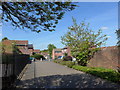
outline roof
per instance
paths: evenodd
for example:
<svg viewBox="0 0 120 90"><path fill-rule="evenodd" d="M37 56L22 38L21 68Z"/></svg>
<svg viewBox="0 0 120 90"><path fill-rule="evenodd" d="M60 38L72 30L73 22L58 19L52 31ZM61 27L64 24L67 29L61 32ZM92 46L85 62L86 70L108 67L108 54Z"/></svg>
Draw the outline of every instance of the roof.
<svg viewBox="0 0 120 90"><path fill-rule="evenodd" d="M3 42L2 40L2 45L6 45L5 46L4 48L6 53L13 53L12 44L13 43L9 40L4 40Z"/></svg>
<svg viewBox="0 0 120 90"><path fill-rule="evenodd" d="M61 51L63 49L59 48L58 49L54 49L54 51Z"/></svg>
<svg viewBox="0 0 120 90"><path fill-rule="evenodd" d="M67 46L61 49L66 49L71 48Z"/></svg>
<svg viewBox="0 0 120 90"><path fill-rule="evenodd" d="M13 41L17 44L15 45L28 45L28 40L11 40L9 41Z"/></svg>
<svg viewBox="0 0 120 90"><path fill-rule="evenodd" d="M13 46L11 45L15 43L16 45L20 44L21 45L27 45L28 43L28 41L26 40L22 41L24 40L4 40L2 43L5 45L9 46L7 47ZM21 48L17 48L24 54L29 54L29 53L28 49ZM6 50L8 51L6 52L10 52L11 54L12 50L10 48ZM10 50L9 51L9 49L10 49Z"/></svg>
<svg viewBox="0 0 120 90"><path fill-rule="evenodd" d="M28 50L20 48L19 49L22 53L23 54L30 54L29 50L27 49Z"/></svg>
<svg viewBox="0 0 120 90"><path fill-rule="evenodd" d="M40 52L40 50L38 49L34 49L34 52Z"/></svg>
<svg viewBox="0 0 120 90"><path fill-rule="evenodd" d="M41 52L42 55L48 55L50 53L46 52Z"/></svg>

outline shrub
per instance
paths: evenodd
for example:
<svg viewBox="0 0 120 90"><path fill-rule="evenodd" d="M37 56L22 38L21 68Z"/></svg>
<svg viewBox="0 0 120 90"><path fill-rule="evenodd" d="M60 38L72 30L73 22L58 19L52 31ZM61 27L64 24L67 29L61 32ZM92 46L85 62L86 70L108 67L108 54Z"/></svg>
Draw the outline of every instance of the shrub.
<svg viewBox="0 0 120 90"><path fill-rule="evenodd" d="M75 62L69 61L58 60L54 60L55 63L59 63L59 64L68 66L68 67L72 68L73 65L75 65Z"/></svg>
<svg viewBox="0 0 120 90"><path fill-rule="evenodd" d="M66 62L66 66L70 67L71 69L74 64L75 66L75 62L67 61Z"/></svg>
<svg viewBox="0 0 120 90"><path fill-rule="evenodd" d="M70 56L65 56L63 59L63 61L72 61L72 57Z"/></svg>
<svg viewBox="0 0 120 90"><path fill-rule="evenodd" d="M36 59L42 59L40 58L45 59L43 55L37 54L36 54L31 57L34 57Z"/></svg>
<svg viewBox="0 0 120 90"><path fill-rule="evenodd" d="M63 60L59 59L54 60L55 64L56 63L62 64L60 63L63 62Z"/></svg>
<svg viewBox="0 0 120 90"><path fill-rule="evenodd" d="M88 67L76 65L75 65L71 68L78 70L88 73L89 73L96 76L100 77L104 79L106 79L113 82L120 82L120 78L118 77L120 77L120 73L116 72L115 70L102 68L94 67Z"/></svg>

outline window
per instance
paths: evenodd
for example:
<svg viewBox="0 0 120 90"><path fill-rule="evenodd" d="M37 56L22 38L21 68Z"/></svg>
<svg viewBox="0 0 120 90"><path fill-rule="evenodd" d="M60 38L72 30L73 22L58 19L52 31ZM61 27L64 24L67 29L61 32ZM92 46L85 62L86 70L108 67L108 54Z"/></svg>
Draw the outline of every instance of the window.
<svg viewBox="0 0 120 90"><path fill-rule="evenodd" d="M55 53L61 53L63 51L55 51Z"/></svg>

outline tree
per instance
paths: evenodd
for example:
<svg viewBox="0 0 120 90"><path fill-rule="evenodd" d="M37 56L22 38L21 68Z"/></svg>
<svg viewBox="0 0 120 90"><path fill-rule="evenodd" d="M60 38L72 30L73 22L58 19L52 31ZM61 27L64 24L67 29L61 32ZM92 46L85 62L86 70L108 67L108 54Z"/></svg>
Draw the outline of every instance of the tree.
<svg viewBox="0 0 120 90"><path fill-rule="evenodd" d="M35 54L31 57L35 57L33 58L41 60L39 59L42 59L40 58L45 59L43 55L37 54Z"/></svg>
<svg viewBox="0 0 120 90"><path fill-rule="evenodd" d="M67 28L70 30L63 36L61 37L62 43L70 47L71 48L71 52L72 56L76 58L78 63L78 64L83 65L83 66L87 64L90 59L97 50L99 50L99 47L103 44L105 44L106 39L107 41L106 35L102 35L101 36L102 32L101 30L98 30L96 34L93 30L89 29L89 24L85 24L85 22L84 21L80 23L80 25L77 24L75 19L73 17L73 26Z"/></svg>
<svg viewBox="0 0 120 90"><path fill-rule="evenodd" d="M10 40L6 37L5 36L2 40L2 41L6 40Z"/></svg>
<svg viewBox="0 0 120 90"><path fill-rule="evenodd" d="M65 14L66 11L70 11L74 9L75 9L76 5L74 3L68 2L2 2L3 15L2 19L7 22L10 21L14 27L15 26L16 28L20 28L22 29L27 28L31 30L32 31L38 32L38 33L42 31L42 30L47 31L47 30L50 31L54 31L56 26L56 25L60 19L62 19L64 14Z"/></svg>
<svg viewBox="0 0 120 90"><path fill-rule="evenodd" d="M40 53L45 52L49 52L47 51L49 50L45 49L39 52L42 52Z"/></svg>
<svg viewBox="0 0 120 90"><path fill-rule="evenodd" d="M48 48L48 51L51 59L52 56L52 50L56 48L57 47L53 45L55 44L49 44L47 48Z"/></svg>

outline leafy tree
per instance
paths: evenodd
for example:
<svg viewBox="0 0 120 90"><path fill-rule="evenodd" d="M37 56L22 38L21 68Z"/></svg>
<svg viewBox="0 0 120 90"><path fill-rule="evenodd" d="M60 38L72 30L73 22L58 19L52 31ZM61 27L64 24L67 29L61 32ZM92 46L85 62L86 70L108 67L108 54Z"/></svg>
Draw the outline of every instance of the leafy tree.
<svg viewBox="0 0 120 90"><path fill-rule="evenodd" d="M48 52L48 50L46 49L43 50L39 52Z"/></svg>
<svg viewBox="0 0 120 90"><path fill-rule="evenodd" d="M36 59L40 59L38 60L42 59L40 58L45 59L43 55L38 54L35 54L31 56L35 58Z"/></svg>
<svg viewBox="0 0 120 90"><path fill-rule="evenodd" d="M99 47L103 44L105 44L106 39L107 41L106 35L102 35L101 36L102 32L101 30L96 31L98 32L96 33L90 29L89 28L89 24L85 24L85 22L84 21L80 23L80 25L77 24L75 19L73 17L73 24L74 22L73 26L67 28L70 30L63 36L61 37L62 41L62 43L68 46L70 46L71 50L71 55L72 53L73 57L76 57L78 64L82 65L86 65L87 64L89 60L98 49L99 51Z"/></svg>
<svg viewBox="0 0 120 90"><path fill-rule="evenodd" d="M6 37L5 36L2 40L2 41L7 40L9 39Z"/></svg>
<svg viewBox="0 0 120 90"><path fill-rule="evenodd" d="M18 27L22 29L27 28L31 30L32 31L38 32L38 33L42 31L42 30L47 31L47 30L50 31L54 31L56 26L56 25L60 19L62 19L64 14L65 14L66 11L70 11L74 9L75 9L76 5L74 3L68 2L2 2L3 14L3 15L2 19L7 22L10 21L11 21L12 25L16 27L17 29Z"/></svg>
<svg viewBox="0 0 120 90"><path fill-rule="evenodd" d="M52 56L52 50L56 48L57 47L52 44L49 44L47 48L48 48L48 51L51 59Z"/></svg>

